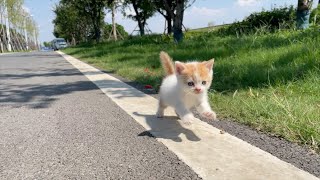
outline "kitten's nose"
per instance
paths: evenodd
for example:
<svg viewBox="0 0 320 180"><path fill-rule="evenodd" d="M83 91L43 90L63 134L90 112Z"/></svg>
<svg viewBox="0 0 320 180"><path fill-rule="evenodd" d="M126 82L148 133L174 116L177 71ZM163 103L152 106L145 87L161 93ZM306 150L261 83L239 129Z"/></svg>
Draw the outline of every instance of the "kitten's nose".
<svg viewBox="0 0 320 180"><path fill-rule="evenodd" d="M201 88L197 88L196 86L195 90L196 92L200 92L201 90Z"/></svg>

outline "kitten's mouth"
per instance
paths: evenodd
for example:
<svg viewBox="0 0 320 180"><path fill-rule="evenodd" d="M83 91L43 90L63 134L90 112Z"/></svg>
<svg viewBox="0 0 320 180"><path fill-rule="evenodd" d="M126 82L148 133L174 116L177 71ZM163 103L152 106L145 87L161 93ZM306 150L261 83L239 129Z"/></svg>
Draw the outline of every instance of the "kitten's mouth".
<svg viewBox="0 0 320 180"><path fill-rule="evenodd" d="M201 94L203 92L201 91L194 91L195 94Z"/></svg>

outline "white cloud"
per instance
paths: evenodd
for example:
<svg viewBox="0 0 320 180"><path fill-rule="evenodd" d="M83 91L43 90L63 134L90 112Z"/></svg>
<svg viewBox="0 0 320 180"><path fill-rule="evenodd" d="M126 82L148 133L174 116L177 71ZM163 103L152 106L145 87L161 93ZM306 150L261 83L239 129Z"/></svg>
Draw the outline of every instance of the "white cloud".
<svg viewBox="0 0 320 180"><path fill-rule="evenodd" d="M187 9L185 12L184 19L184 23L185 27L193 29L194 28L196 28L207 27L209 22L210 22L216 25L221 24L225 21L227 12L227 9L221 8L219 9L209 8L201 6L202 7L197 6L193 6L191 9Z"/></svg>
<svg viewBox="0 0 320 180"><path fill-rule="evenodd" d="M236 2L236 6L237 5L241 7L255 6L259 4L259 0L237 0Z"/></svg>
<svg viewBox="0 0 320 180"><path fill-rule="evenodd" d="M199 7L193 6L191 10L189 11L191 12L187 11L186 10L186 14L189 13L194 14L200 16L211 16L211 17L224 15L225 13L224 9L212 9L204 7Z"/></svg>

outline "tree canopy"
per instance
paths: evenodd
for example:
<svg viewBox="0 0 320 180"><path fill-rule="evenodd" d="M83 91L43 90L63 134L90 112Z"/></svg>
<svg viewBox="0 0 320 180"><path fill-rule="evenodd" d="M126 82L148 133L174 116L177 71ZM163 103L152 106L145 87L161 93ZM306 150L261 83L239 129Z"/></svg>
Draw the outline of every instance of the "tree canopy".
<svg viewBox="0 0 320 180"><path fill-rule="evenodd" d="M13 51L28 50L27 46L28 47L36 48L38 43L37 42L37 38L39 34L39 28L37 24L30 13L23 7L24 0L0 0L0 38L1 52L6 51L10 51L10 47Z"/></svg>

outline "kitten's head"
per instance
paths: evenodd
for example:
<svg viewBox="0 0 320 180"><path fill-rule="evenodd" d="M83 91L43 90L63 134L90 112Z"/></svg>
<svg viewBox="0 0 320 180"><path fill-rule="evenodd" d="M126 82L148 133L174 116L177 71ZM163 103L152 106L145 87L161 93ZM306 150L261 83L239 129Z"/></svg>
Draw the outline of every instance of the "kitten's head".
<svg viewBox="0 0 320 180"><path fill-rule="evenodd" d="M184 63L177 61L175 63L175 68L179 83L186 92L196 94L200 94L209 89L211 85L213 73L213 70L212 70L214 62L214 58L210 60L202 62L194 62Z"/></svg>

